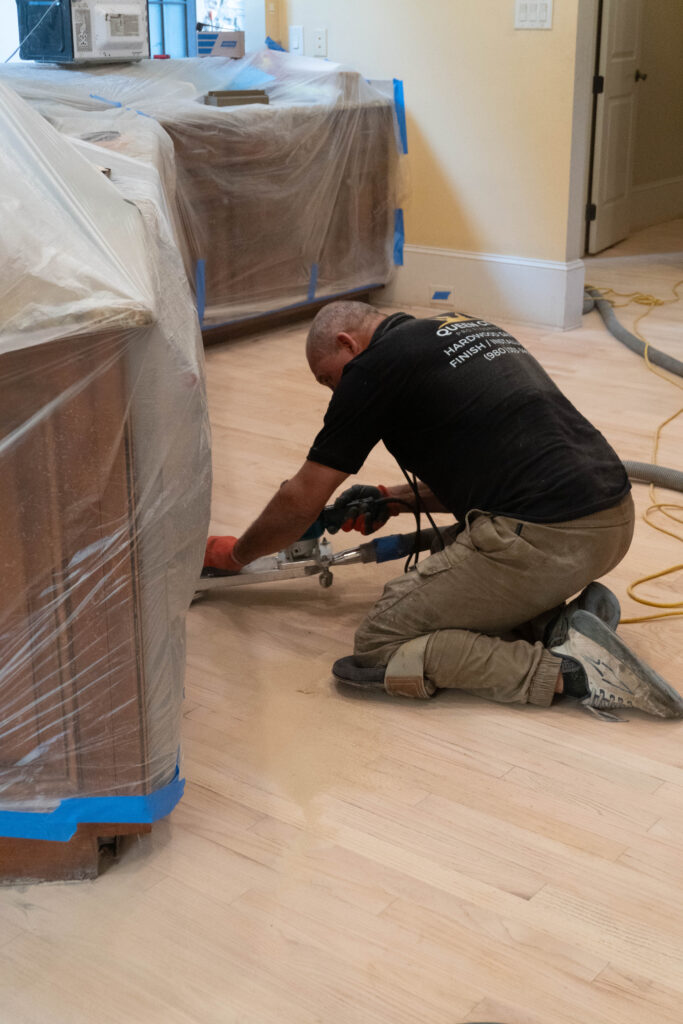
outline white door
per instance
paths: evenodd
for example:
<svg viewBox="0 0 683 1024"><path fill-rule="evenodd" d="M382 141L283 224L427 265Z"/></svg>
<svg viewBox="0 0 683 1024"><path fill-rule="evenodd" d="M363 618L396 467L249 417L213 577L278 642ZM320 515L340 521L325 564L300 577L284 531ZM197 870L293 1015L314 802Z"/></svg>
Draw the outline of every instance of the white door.
<svg viewBox="0 0 683 1024"><path fill-rule="evenodd" d="M629 201L631 184L635 123L635 107L638 84L636 76L640 51L642 0L604 0L603 9L599 72L604 81L603 93L598 94L592 187L592 201L595 206L595 218L590 222L588 251L595 254L627 236L629 231Z"/></svg>

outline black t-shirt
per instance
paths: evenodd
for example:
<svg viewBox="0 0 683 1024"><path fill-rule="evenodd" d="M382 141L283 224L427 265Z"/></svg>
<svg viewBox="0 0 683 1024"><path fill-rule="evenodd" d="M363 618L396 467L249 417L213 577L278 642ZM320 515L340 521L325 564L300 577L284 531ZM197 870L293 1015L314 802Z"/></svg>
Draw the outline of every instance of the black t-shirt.
<svg viewBox="0 0 683 1024"><path fill-rule="evenodd" d="M465 314L455 313L419 320L400 312L382 321L367 348L347 364L307 459L346 473L355 474L380 439L403 468L415 474L460 521L472 508L535 522L559 522L584 516L616 504L631 489L624 467L607 441L571 404L529 352L501 328Z"/></svg>

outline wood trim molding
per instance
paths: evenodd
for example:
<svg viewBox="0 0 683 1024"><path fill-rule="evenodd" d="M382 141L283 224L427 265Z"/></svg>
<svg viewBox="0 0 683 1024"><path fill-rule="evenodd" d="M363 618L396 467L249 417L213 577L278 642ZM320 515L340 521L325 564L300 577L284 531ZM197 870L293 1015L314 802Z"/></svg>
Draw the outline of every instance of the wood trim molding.
<svg viewBox="0 0 683 1024"><path fill-rule="evenodd" d="M456 308L487 317L565 329L575 328L581 322L583 299L584 265L582 260L559 262L487 253L467 252L406 244L404 252L404 264L397 272L392 282L375 295L375 300L390 305L415 305L439 308ZM432 299L438 291L448 292L448 299L441 301Z"/></svg>

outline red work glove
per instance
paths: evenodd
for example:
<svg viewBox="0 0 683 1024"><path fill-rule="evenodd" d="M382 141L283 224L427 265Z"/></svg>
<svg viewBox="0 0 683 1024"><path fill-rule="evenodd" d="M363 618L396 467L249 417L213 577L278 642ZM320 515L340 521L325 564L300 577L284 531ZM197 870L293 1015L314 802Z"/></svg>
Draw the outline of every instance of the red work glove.
<svg viewBox="0 0 683 1024"><path fill-rule="evenodd" d="M210 536L207 542L204 560L204 567L217 569L223 571L239 572L245 564L234 556L234 548L238 539L231 536Z"/></svg>
<svg viewBox="0 0 683 1024"><path fill-rule="evenodd" d="M335 501L331 509L326 510L324 519L326 527L330 533L334 534L340 529L347 533L354 529L364 535L368 535L374 532L387 522L388 518L399 513L399 507L381 499L389 497L388 489L383 485L373 486L356 484L343 492Z"/></svg>

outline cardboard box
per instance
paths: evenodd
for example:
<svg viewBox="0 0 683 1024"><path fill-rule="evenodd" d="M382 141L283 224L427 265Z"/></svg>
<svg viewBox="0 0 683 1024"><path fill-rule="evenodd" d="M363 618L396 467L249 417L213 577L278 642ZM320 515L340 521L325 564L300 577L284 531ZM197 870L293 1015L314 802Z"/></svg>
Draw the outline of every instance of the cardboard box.
<svg viewBox="0 0 683 1024"><path fill-rule="evenodd" d="M236 59L243 57L245 53L245 33L241 31L226 31L208 32L197 32L197 52L199 57L215 56L230 57Z"/></svg>

